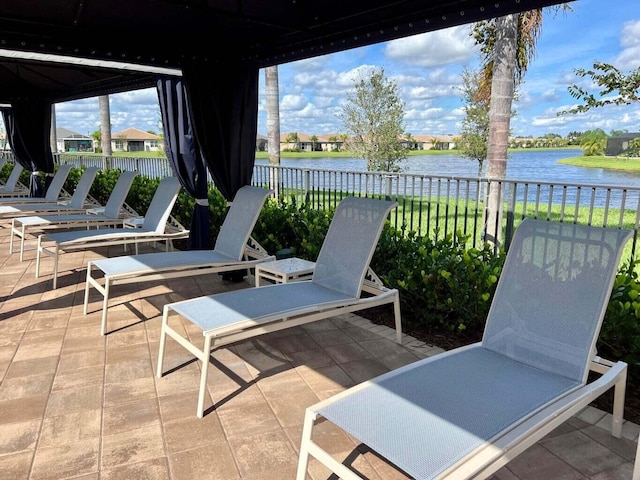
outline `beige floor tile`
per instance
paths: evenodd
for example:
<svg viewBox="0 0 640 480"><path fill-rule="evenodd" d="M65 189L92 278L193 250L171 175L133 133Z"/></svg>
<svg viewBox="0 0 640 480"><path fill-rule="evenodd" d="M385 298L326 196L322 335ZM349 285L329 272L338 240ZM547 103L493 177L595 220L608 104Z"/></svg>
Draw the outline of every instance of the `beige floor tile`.
<svg viewBox="0 0 640 480"><path fill-rule="evenodd" d="M15 377L7 379L0 385L0 401L7 400L18 399L22 397L40 396L49 394L54 377L53 373L45 375L35 375L23 377Z"/></svg>
<svg viewBox="0 0 640 480"><path fill-rule="evenodd" d="M42 418L48 401L48 395L41 395L32 397L23 397L15 399L0 401L0 424L17 422Z"/></svg>
<svg viewBox="0 0 640 480"><path fill-rule="evenodd" d="M33 451L24 451L22 452L14 453L7 455L0 455L0 470L4 478L14 480L29 480L29 474L34 453Z"/></svg>
<svg viewBox="0 0 640 480"><path fill-rule="evenodd" d="M171 479L168 467L167 458L157 458L133 464L128 464L110 469L103 470L101 474L101 480L130 480L134 479L141 480L167 480Z"/></svg>
<svg viewBox="0 0 640 480"><path fill-rule="evenodd" d="M226 443L226 438L219 419L216 414L210 414L201 419L195 415L191 415L190 417L164 423L165 440L167 445L168 453L172 455L182 451L189 450L206 445L210 445L212 451L215 451Z"/></svg>
<svg viewBox="0 0 640 480"><path fill-rule="evenodd" d="M103 435L110 435L126 431L150 426L160 422L160 417L156 398L149 397L123 404L104 408L103 431Z"/></svg>
<svg viewBox="0 0 640 480"><path fill-rule="evenodd" d="M89 441L87 440L73 444L68 444L37 449L34 461L33 469L30 480L58 480L62 478L84 475L98 471L99 463L99 450L100 438Z"/></svg>
<svg viewBox="0 0 640 480"><path fill-rule="evenodd" d="M11 423L0 423L0 456L17 452L34 449L42 421L39 417L35 419ZM0 472L4 471L0 468Z"/></svg>
<svg viewBox="0 0 640 480"><path fill-rule="evenodd" d="M111 435L103 435L102 456L101 464L106 469L125 464L133 464L165 456L161 425L158 423L141 428L129 430Z"/></svg>
<svg viewBox="0 0 640 480"><path fill-rule="evenodd" d="M280 429L255 435L234 436L229 441L240 472L243 477L248 476L255 478L276 478L273 474L282 474L293 475L297 466L297 455L284 432Z"/></svg>
<svg viewBox="0 0 640 480"><path fill-rule="evenodd" d="M42 425L38 447L50 447L68 444L74 444L95 439L100 437L101 431L102 412L101 409L94 409L57 416L45 418Z"/></svg>
<svg viewBox="0 0 640 480"><path fill-rule="evenodd" d="M191 480L195 479L204 480L238 480L241 478L233 457L227 445L217 448L214 453L210 445L204 446L174 454L169 456L170 467L172 474L172 480Z"/></svg>
<svg viewBox="0 0 640 480"><path fill-rule="evenodd" d="M90 410L100 409L102 405L102 385L91 385L89 386L60 390L52 392L47 405L46 413L46 417L52 417Z"/></svg>

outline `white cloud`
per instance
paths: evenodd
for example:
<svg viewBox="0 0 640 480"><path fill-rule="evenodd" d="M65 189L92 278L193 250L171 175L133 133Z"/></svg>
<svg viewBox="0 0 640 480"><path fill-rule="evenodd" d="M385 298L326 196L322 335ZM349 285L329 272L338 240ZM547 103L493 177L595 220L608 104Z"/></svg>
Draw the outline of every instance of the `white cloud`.
<svg viewBox="0 0 640 480"><path fill-rule="evenodd" d="M620 42L623 49L616 59L615 62L616 66L624 70L630 70L638 68L640 64L640 20L626 21L622 29Z"/></svg>
<svg viewBox="0 0 640 480"><path fill-rule="evenodd" d="M469 25L463 25L395 40L386 44L385 55L391 59L413 65L427 67L439 66L452 63L463 63L471 59L476 53L477 49L474 45L474 40L469 35Z"/></svg>

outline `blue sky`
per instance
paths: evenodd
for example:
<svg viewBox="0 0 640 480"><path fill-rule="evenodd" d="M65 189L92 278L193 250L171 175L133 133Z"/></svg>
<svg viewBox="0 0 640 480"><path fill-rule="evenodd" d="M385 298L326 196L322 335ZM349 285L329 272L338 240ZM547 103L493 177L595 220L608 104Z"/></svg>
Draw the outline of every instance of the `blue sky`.
<svg viewBox="0 0 640 480"><path fill-rule="evenodd" d="M444 30L287 64L279 65L281 132L293 131L315 135L345 132L338 115L361 70L376 67L384 68L385 76L397 84L400 97L405 104L405 120L406 132L417 135L457 134L463 117L463 103L460 97L461 72L466 68L477 69L479 62L478 50L469 34L470 25ZM626 72L640 66L640 2L636 0L579 0L569 3L573 11L557 14L547 8L537 48L537 54L518 90L519 100L513 104L517 114L511 121L512 134L518 136L539 136L550 132L565 135L572 131L583 131L592 129L640 131L640 105L614 106L592 110L583 114L558 117L555 113L575 105L575 100L568 94L567 87L574 83L589 87L589 81L575 76L574 69L591 67L595 60L611 63ZM158 132L160 128L158 102L154 88L110 96L113 133L131 127ZM85 134L99 129L98 99L92 98L56 105L57 125ZM264 78L261 71L258 132L266 135L266 111L264 93Z"/></svg>

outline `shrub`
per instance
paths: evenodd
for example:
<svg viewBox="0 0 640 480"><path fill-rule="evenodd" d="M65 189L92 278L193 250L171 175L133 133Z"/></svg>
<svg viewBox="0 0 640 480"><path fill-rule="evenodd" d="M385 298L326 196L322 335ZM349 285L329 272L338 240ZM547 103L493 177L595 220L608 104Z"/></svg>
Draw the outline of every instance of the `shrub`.
<svg viewBox="0 0 640 480"><path fill-rule="evenodd" d="M391 228L388 224L382 234L372 262L372 267L388 288L397 288L400 292L403 320L410 329L428 325L454 332L477 333L482 331L491 301L505 258L504 254L494 255L492 247L486 243L481 249L465 247L468 237L459 232L454 236L450 234L439 240L434 240Z"/></svg>

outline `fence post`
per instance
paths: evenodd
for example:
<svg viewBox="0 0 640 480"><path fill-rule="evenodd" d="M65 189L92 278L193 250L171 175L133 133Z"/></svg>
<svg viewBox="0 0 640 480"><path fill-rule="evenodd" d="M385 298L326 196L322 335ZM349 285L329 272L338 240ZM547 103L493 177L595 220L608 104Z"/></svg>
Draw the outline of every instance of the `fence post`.
<svg viewBox="0 0 640 480"><path fill-rule="evenodd" d="M305 203L309 204L310 196L310 183L311 185L310 176L310 171L308 170L304 170L305 177L304 184L304 193Z"/></svg>

